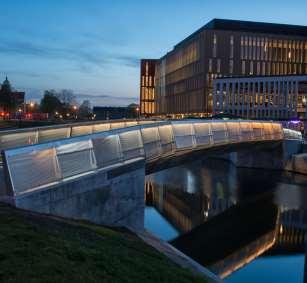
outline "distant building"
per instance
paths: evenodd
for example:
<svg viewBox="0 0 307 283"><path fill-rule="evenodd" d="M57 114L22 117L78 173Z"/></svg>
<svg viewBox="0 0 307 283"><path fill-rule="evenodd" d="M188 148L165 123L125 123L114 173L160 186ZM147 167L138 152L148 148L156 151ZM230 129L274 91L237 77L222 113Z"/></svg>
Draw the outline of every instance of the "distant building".
<svg viewBox="0 0 307 283"><path fill-rule="evenodd" d="M0 111L3 112L7 112L12 113L16 112L19 108L23 110L24 105L25 93L25 92L14 91L7 77L6 78L2 84L0 90Z"/></svg>
<svg viewBox="0 0 307 283"><path fill-rule="evenodd" d="M307 78L307 75L291 75L287 76L256 76L220 78L215 79L213 83L213 114L225 113L246 118L259 119L291 119L295 118L306 119Z"/></svg>
<svg viewBox="0 0 307 283"><path fill-rule="evenodd" d="M154 114L155 112L155 67L157 60L153 59L142 59L140 65L141 63L140 78L140 114L143 116L150 116Z"/></svg>
<svg viewBox="0 0 307 283"><path fill-rule="evenodd" d="M96 120L103 120L122 119L128 119L137 118L138 114L135 107L102 107L96 106L94 107L93 108L93 112Z"/></svg>

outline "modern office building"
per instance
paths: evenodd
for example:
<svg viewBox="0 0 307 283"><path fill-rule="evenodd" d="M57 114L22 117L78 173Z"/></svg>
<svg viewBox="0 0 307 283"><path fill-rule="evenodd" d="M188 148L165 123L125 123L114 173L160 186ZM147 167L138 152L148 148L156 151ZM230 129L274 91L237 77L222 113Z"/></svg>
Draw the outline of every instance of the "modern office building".
<svg viewBox="0 0 307 283"><path fill-rule="evenodd" d="M295 118L306 119L307 78L307 75L289 75L287 76L282 75L278 76L255 76L220 78L215 79L213 83L213 114L223 113L246 118L269 119L290 119Z"/></svg>
<svg viewBox="0 0 307 283"><path fill-rule="evenodd" d="M213 100L212 95L214 78L237 76L272 76L296 74L307 74L307 27L290 25L228 20L214 19L179 43L168 53L157 61L155 65L155 83L155 101L156 105L155 114L160 115L170 115L180 117L184 115L210 116L213 111Z"/></svg>
<svg viewBox="0 0 307 283"><path fill-rule="evenodd" d="M154 114L155 112L155 68L157 60L153 59L142 59L140 64L141 68L140 77L140 114L143 116L150 116Z"/></svg>

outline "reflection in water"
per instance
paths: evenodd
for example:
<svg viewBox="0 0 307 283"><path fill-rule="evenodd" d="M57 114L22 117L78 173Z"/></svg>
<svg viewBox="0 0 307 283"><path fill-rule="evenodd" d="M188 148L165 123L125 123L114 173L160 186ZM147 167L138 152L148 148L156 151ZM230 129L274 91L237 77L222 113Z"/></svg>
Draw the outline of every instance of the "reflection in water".
<svg viewBox="0 0 307 283"><path fill-rule="evenodd" d="M162 238L168 240L176 247L193 258L197 261L231 282L240 282L240 271L247 272L249 265L232 275L231 274L255 259L254 263L265 258L275 259L284 256L290 257L295 254L303 254L305 249L304 244L304 238L307 227L307 212L303 205L307 203L307 177L274 171L236 168L229 163L218 160L203 160L158 172L148 176L145 186L147 211L145 218L146 228L152 231ZM296 271L303 277L303 270ZM251 269L250 276L256 276ZM293 282L303 282L297 278ZM159 223L159 229L153 228ZM155 219L156 224L152 223L151 219ZM234 277L238 281L230 281Z"/></svg>

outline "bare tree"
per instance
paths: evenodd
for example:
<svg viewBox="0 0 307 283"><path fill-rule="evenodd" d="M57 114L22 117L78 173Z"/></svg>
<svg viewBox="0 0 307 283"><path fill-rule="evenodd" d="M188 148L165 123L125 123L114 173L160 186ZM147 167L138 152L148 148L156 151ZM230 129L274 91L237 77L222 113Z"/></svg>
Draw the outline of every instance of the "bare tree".
<svg viewBox="0 0 307 283"><path fill-rule="evenodd" d="M84 100L80 106L78 112L78 114L79 118L83 119L86 118L90 118L91 114L92 114L92 110L91 105L89 100Z"/></svg>
<svg viewBox="0 0 307 283"><path fill-rule="evenodd" d="M66 106L71 106L76 104L76 97L73 92L72 90L64 89L56 93L56 95L55 95L61 102L62 103Z"/></svg>

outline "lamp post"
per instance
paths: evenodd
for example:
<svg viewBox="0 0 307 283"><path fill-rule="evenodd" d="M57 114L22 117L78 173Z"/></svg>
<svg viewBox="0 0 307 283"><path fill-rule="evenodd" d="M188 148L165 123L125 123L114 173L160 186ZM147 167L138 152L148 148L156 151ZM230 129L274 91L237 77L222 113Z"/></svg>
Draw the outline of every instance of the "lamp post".
<svg viewBox="0 0 307 283"><path fill-rule="evenodd" d="M21 120L22 116L21 118L22 112L22 110L19 106L18 111L18 119L19 123L18 121L19 127L20 129L21 127Z"/></svg>
<svg viewBox="0 0 307 283"><path fill-rule="evenodd" d="M139 115L140 109L139 107L135 107L137 108L135 109L137 114L137 119L139 119Z"/></svg>
<svg viewBox="0 0 307 283"><path fill-rule="evenodd" d="M72 109L73 107L74 117L76 120L77 118L77 109L78 109L76 105L73 105Z"/></svg>

